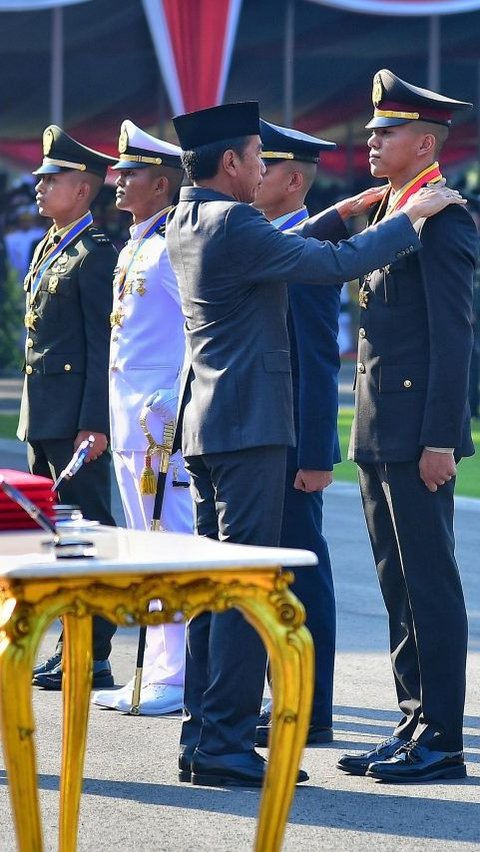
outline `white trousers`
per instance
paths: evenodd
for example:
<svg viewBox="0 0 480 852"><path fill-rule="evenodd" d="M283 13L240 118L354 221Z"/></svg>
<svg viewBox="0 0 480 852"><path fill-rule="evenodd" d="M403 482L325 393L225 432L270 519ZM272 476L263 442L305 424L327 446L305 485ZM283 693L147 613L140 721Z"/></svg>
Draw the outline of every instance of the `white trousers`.
<svg viewBox="0 0 480 852"><path fill-rule="evenodd" d="M149 684L169 684L183 686L185 663L185 626L169 624L147 628L147 639L142 682L145 686ZM141 473L144 466L144 453L139 451L113 451L113 458L115 471L126 520L127 528L149 530L153 513L154 495L141 495L139 487ZM172 455L167 476L161 518L162 527L167 531L193 533L193 517L192 502L189 488L172 486L174 477L181 481L188 481L189 477L185 470L180 452ZM152 469L158 474L159 458L156 454L152 460ZM150 609L159 609L159 602L151 602Z"/></svg>

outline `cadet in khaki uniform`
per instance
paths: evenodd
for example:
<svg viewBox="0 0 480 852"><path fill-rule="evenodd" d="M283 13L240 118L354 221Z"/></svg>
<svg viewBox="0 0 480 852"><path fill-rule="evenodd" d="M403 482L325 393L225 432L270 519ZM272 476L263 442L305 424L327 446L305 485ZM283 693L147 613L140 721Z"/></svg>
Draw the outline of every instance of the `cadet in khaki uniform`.
<svg viewBox="0 0 480 852"><path fill-rule="evenodd" d="M109 318L112 300L111 282L117 255L110 241L94 226L90 206L103 183L110 158L79 144L53 124L45 130L43 137L44 160L38 170L37 203L40 214L53 220L53 224L37 247L25 281L26 301L25 325L27 330L24 385L17 436L28 443L28 461L31 472L56 479L81 441L93 433L95 442L83 467L70 481L62 483L58 495L61 502L77 504L86 518L113 526L110 504L110 458L108 450L108 372ZM114 685L108 658L115 626L97 616L94 620L94 687ZM55 690L61 687L61 661L62 643L60 638L54 657L34 669L34 684Z"/></svg>

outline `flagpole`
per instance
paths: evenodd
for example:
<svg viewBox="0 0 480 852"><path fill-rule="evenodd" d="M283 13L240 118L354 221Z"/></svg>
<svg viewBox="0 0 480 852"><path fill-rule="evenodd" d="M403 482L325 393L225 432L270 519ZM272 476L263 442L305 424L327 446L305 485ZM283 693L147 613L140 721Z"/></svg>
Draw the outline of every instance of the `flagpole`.
<svg viewBox="0 0 480 852"><path fill-rule="evenodd" d="M434 91L439 91L440 87L440 15L433 15L429 17L429 44L428 67L428 88Z"/></svg>
<svg viewBox="0 0 480 852"><path fill-rule="evenodd" d="M50 101L50 123L63 126L63 9L59 6L55 6L52 10L51 51Z"/></svg>
<svg viewBox="0 0 480 852"><path fill-rule="evenodd" d="M295 19L295 0L286 0L285 36L284 39L284 115L283 120L286 127L293 127L294 95L294 41Z"/></svg>

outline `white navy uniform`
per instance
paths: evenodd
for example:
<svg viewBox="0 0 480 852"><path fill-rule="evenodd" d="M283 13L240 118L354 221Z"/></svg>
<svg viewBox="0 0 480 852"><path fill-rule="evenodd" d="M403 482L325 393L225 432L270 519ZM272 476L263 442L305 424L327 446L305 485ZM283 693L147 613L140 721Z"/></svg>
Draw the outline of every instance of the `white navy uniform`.
<svg viewBox="0 0 480 852"><path fill-rule="evenodd" d="M140 424L140 415L146 399L157 390L176 387L184 356L184 323L176 279L169 263L164 237L155 232L137 251L125 278L125 293L120 302L117 295L118 289L114 279L114 299L113 314L119 310L120 323L113 326L111 338L109 382L110 394L110 433L114 465L128 528L150 529L155 496L141 494L139 484L148 442ZM144 686L151 682L183 685L184 671L184 625L165 625L148 629L143 679ZM166 530L191 533L193 529L192 505L189 488L172 486L172 480L189 481L181 455L179 451L171 457L167 478L160 525ZM130 240L121 251L115 279L121 269L127 268L143 234L155 220L155 216L130 228ZM159 413L154 411L148 414L148 428L156 441L161 441L164 421ZM152 468L157 475L159 461L158 454L152 457Z"/></svg>

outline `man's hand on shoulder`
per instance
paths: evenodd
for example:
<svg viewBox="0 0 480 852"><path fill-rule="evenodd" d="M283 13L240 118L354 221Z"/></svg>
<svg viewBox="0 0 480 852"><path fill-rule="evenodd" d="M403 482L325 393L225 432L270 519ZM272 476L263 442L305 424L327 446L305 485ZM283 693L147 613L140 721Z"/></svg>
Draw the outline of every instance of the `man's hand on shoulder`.
<svg viewBox="0 0 480 852"><path fill-rule="evenodd" d="M419 463L419 469L420 477L428 489L433 493L437 491L439 486L443 485L452 479L456 474L456 464L453 456L453 452L437 452L433 450L429 450L425 448L421 455Z"/></svg>
<svg viewBox="0 0 480 852"><path fill-rule="evenodd" d="M459 192L446 186L446 185L439 183L435 185L423 187L413 194L408 200L400 212L405 213L410 219L413 225L418 219L427 218L438 213L450 204L455 204L464 205L468 202L461 196Z"/></svg>
<svg viewBox="0 0 480 852"><path fill-rule="evenodd" d="M383 185L379 187L371 187L356 195L338 202L335 206L339 215L344 221L350 217L365 214L375 204L381 201L389 185Z"/></svg>
<svg viewBox="0 0 480 852"><path fill-rule="evenodd" d="M294 484L294 488L309 493L322 491L328 487L333 481L333 471L309 470L299 469L295 477Z"/></svg>
<svg viewBox="0 0 480 852"><path fill-rule="evenodd" d="M95 439L93 444L89 451L89 453L85 460L85 463L95 460L100 457L107 448L108 444L107 436L102 433L97 433L90 430L79 431L74 442L74 450L76 451L81 442L88 439L91 434Z"/></svg>

